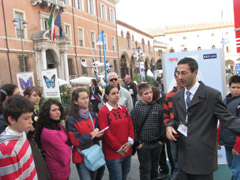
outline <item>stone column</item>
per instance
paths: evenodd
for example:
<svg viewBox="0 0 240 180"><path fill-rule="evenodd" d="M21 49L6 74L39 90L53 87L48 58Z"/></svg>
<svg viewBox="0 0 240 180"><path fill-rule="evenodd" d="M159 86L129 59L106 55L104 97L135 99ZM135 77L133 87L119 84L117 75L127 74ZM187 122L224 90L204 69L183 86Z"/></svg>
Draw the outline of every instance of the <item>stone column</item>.
<svg viewBox="0 0 240 180"><path fill-rule="evenodd" d="M41 51L42 65L42 70L46 70L47 69L47 65L46 54L46 49L42 48Z"/></svg>
<svg viewBox="0 0 240 180"><path fill-rule="evenodd" d="M67 49L61 49L61 55L63 63L63 68L64 76L66 81L69 81L69 71L68 64L67 53Z"/></svg>

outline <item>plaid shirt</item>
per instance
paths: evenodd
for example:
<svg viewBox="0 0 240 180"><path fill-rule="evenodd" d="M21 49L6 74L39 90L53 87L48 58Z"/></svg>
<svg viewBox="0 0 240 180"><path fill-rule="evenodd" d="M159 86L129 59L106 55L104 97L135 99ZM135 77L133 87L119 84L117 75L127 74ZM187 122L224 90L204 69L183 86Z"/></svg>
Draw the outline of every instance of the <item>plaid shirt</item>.
<svg viewBox="0 0 240 180"><path fill-rule="evenodd" d="M172 96L177 92L177 88L175 87L173 87L172 91L169 92L166 96L165 101L163 106L164 112L163 117L165 126L167 127L170 121L170 119L174 119L173 107Z"/></svg>
<svg viewBox="0 0 240 180"><path fill-rule="evenodd" d="M163 139L165 131L164 132L163 117L163 110L161 106L154 101L152 103L148 104L144 104L141 99L137 104L131 113L131 117L133 121L135 136L135 140L138 141L145 141L149 142ZM148 112L151 106L152 104L153 106L153 107L139 135L140 128L143 123L145 119L144 119Z"/></svg>

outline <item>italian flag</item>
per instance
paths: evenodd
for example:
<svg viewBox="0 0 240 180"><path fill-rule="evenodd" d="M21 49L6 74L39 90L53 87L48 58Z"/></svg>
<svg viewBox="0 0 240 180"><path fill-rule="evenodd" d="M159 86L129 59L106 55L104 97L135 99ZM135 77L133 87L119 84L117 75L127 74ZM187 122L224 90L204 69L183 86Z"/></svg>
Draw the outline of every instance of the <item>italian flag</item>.
<svg viewBox="0 0 240 180"><path fill-rule="evenodd" d="M53 8L52 8L50 16L48 22L48 24L51 29L51 38L54 42L56 34L55 33L54 21L53 14Z"/></svg>

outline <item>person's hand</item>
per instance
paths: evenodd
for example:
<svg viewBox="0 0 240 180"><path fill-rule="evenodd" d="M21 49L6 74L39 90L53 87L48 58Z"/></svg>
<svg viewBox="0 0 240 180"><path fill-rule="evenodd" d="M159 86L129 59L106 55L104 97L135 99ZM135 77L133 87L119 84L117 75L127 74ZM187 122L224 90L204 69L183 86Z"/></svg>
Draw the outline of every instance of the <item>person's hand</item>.
<svg viewBox="0 0 240 180"><path fill-rule="evenodd" d="M96 136L97 138L101 138L103 136L104 132L99 131L97 135Z"/></svg>
<svg viewBox="0 0 240 180"><path fill-rule="evenodd" d="M232 154L236 156L239 156L239 153L234 149L232 149Z"/></svg>
<svg viewBox="0 0 240 180"><path fill-rule="evenodd" d="M97 135L99 132L99 130L100 129L96 128L90 133L92 137L98 136Z"/></svg>
<svg viewBox="0 0 240 180"><path fill-rule="evenodd" d="M123 150L122 148L120 152L118 152L121 156L125 156L125 154L126 154Z"/></svg>
<svg viewBox="0 0 240 180"><path fill-rule="evenodd" d="M173 141L177 141L177 140L174 135L177 135L178 134L174 128L170 126L169 125L166 129L166 135L168 139Z"/></svg>
<svg viewBox="0 0 240 180"><path fill-rule="evenodd" d="M130 142L125 142L127 143L123 144L122 149L124 153L128 153L128 152L131 147L132 146Z"/></svg>
<svg viewBox="0 0 240 180"><path fill-rule="evenodd" d="M141 149L143 146L143 144L139 144L136 148L137 149Z"/></svg>
<svg viewBox="0 0 240 180"><path fill-rule="evenodd" d="M217 145L217 149L220 150L221 150L221 147L218 143Z"/></svg>

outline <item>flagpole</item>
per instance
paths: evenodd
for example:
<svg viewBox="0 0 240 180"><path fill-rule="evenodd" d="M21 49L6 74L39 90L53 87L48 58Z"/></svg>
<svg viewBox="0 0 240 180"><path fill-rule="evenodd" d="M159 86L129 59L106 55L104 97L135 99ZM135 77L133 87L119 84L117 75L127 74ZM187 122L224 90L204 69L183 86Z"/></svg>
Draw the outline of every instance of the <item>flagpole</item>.
<svg viewBox="0 0 240 180"><path fill-rule="evenodd" d="M105 74L105 78L106 86L108 85L107 78L107 71L106 60L105 47L104 34L104 30L102 30L102 35L103 47L104 61Z"/></svg>

